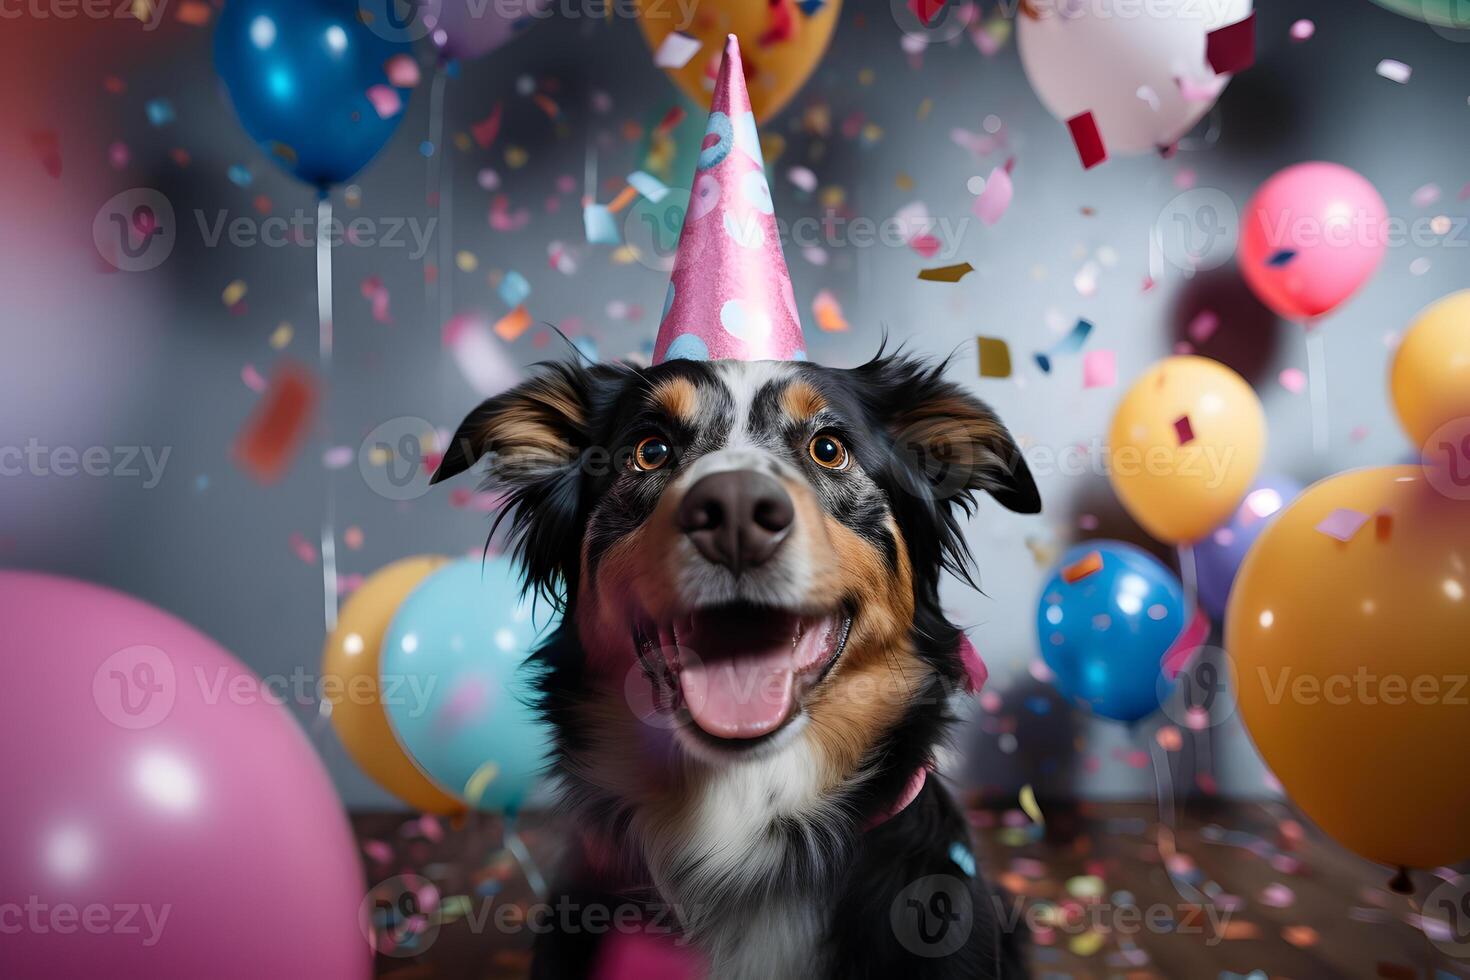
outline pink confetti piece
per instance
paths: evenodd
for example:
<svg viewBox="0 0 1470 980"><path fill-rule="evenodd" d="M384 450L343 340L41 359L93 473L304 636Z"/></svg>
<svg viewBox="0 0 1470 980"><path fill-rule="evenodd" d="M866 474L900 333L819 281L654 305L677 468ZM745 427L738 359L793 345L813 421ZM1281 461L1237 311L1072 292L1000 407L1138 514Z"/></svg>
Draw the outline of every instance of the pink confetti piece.
<svg viewBox="0 0 1470 980"><path fill-rule="evenodd" d="M324 467L330 470L340 470L350 465L356 455L351 446L334 446L324 451L322 460Z"/></svg>
<svg viewBox="0 0 1470 980"><path fill-rule="evenodd" d="M1289 33L1291 39L1298 42L1302 42L1308 40L1314 36L1315 32L1315 26L1314 22L1308 19L1299 19L1292 24Z"/></svg>
<svg viewBox="0 0 1470 980"><path fill-rule="evenodd" d="M288 540L288 544L298 559L307 564L312 565L316 564L318 556L316 547L299 532L292 532Z"/></svg>
<svg viewBox="0 0 1470 980"><path fill-rule="evenodd" d="M1116 355L1114 351L1107 349L1095 349L1085 352L1083 359L1083 389L1114 387L1117 377Z"/></svg>
<svg viewBox="0 0 1470 980"><path fill-rule="evenodd" d="M1013 185L1009 173L1003 167L995 167L987 179L984 189L974 202L973 209L976 216L987 226L993 226L1001 219L1009 207L1013 197Z"/></svg>
<svg viewBox="0 0 1470 980"><path fill-rule="evenodd" d="M418 85L421 78L418 63L412 56L405 54L392 56L385 64L385 71L391 85L402 88L412 88Z"/></svg>
<svg viewBox="0 0 1470 980"><path fill-rule="evenodd" d="M1203 103L1213 103L1223 91L1230 77L1226 75L1216 75L1199 79L1180 77L1176 80L1182 97L1186 102Z"/></svg>
<svg viewBox="0 0 1470 980"><path fill-rule="evenodd" d="M380 323L392 323L389 305L390 301L389 290L378 275L372 275L363 280L360 287L362 296L371 302L373 318Z"/></svg>
<svg viewBox="0 0 1470 980"><path fill-rule="evenodd" d="M125 168L130 160L130 151L127 145L119 140L110 144L108 151L109 164L115 169L120 170Z"/></svg>
<svg viewBox="0 0 1470 980"><path fill-rule="evenodd" d="M818 184L817 177L809 168L802 166L797 166L789 169L787 173L788 180L799 189L807 193L813 192Z"/></svg>
<svg viewBox="0 0 1470 980"><path fill-rule="evenodd" d="M1183 190L1187 190L1191 189L1196 185L1197 179L1196 171L1192 168L1184 168L1177 172L1173 179L1174 186L1178 189Z"/></svg>
<svg viewBox="0 0 1470 980"><path fill-rule="evenodd" d="M1441 199L1441 188L1436 184L1430 183L1419 188L1412 194L1411 201L1413 206L1422 208L1430 206Z"/></svg>
<svg viewBox="0 0 1470 980"><path fill-rule="evenodd" d="M381 840L367 840L362 843L362 848L367 857L378 864L388 864L392 862L394 854L391 846Z"/></svg>
<svg viewBox="0 0 1470 980"><path fill-rule="evenodd" d="M1403 62L1391 59L1385 59L1380 61L1376 67L1375 72L1381 77L1399 84L1407 84L1410 80L1412 73L1412 68Z"/></svg>
<svg viewBox="0 0 1470 980"><path fill-rule="evenodd" d="M368 99L381 119L388 119L398 114L402 108L402 100L396 88L386 85L378 84L370 87L366 93Z"/></svg>
<svg viewBox="0 0 1470 980"><path fill-rule="evenodd" d="M1349 542L1370 518L1368 514L1348 508L1336 508L1315 527L1317 531L1343 542Z"/></svg>
<svg viewBox="0 0 1470 980"><path fill-rule="evenodd" d="M1264 888L1259 897L1259 902L1267 907L1281 909L1288 908L1294 904L1296 896L1290 888L1281 883L1274 883Z"/></svg>
<svg viewBox="0 0 1470 980"><path fill-rule="evenodd" d="M241 377L244 384L251 390L257 393L263 392L267 386L267 381L258 371L253 364L247 363L242 368Z"/></svg>
<svg viewBox="0 0 1470 980"><path fill-rule="evenodd" d="M1191 320L1187 328L1187 334L1195 344L1204 344L1213 336L1219 326L1219 317L1213 310L1202 310Z"/></svg>
<svg viewBox="0 0 1470 980"><path fill-rule="evenodd" d="M1175 420L1173 424L1179 444L1186 445L1193 441L1195 437L1188 415L1184 415Z"/></svg>
<svg viewBox="0 0 1470 980"><path fill-rule="evenodd" d="M1282 387L1292 394L1300 394L1306 389L1307 381L1305 373L1297 368L1286 368L1279 373L1278 380Z"/></svg>

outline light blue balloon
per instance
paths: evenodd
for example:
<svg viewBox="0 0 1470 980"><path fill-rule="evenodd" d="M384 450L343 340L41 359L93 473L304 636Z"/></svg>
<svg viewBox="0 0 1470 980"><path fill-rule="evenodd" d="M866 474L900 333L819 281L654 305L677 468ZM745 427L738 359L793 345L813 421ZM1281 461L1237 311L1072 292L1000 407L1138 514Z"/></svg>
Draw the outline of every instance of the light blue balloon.
<svg viewBox="0 0 1470 980"><path fill-rule="evenodd" d="M395 734L409 755L435 782L481 810L515 812L545 769L552 738L550 729L527 703L534 697L534 667L523 665L530 652L556 628L556 618L543 603L534 610L530 598L521 599L519 575L507 557L466 559L450 564L427 577L400 606L383 641L380 676L386 711Z"/></svg>
<svg viewBox="0 0 1470 980"><path fill-rule="evenodd" d="M1041 592L1037 617L1038 635L1043 659L1054 673L1056 687L1063 696L1101 716L1130 723L1147 716L1160 706L1160 696L1171 691L1173 682L1163 678L1163 658L1185 628L1185 600L1178 577L1150 554L1122 541L1088 541L1071 548ZM1062 573L1093 552L1101 555L1101 568L1068 584Z"/></svg>

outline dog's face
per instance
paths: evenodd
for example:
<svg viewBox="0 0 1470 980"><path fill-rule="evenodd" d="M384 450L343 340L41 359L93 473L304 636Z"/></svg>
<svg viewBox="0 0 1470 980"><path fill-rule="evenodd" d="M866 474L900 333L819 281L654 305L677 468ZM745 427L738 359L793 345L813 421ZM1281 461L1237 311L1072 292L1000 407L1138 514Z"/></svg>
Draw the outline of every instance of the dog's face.
<svg viewBox="0 0 1470 980"><path fill-rule="evenodd" d="M963 671L952 644L924 644L923 616L938 619L937 584L942 567L962 568L965 558L956 509L968 511L974 491L986 491L1012 510L1034 513L1040 506L1036 488L1011 438L987 408L924 364L890 357L848 371L792 362L671 362L649 369L557 366L479 408L464 421L435 478L451 476L492 453L491 478L509 494L508 520L532 585L565 596L589 675L606 690L642 691L689 755L720 763L760 756L804 734L831 772L850 772L924 684L937 675L958 683Z"/></svg>

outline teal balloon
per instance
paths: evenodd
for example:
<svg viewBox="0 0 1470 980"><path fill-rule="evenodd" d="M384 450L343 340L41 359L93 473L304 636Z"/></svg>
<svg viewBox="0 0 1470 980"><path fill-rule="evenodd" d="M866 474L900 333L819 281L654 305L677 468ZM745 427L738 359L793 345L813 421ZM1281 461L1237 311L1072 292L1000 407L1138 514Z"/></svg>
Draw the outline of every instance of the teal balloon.
<svg viewBox="0 0 1470 980"><path fill-rule="evenodd" d="M1456 30L1470 30L1470 3L1465 0L1374 0L1379 5L1400 14L1434 26Z"/></svg>
<svg viewBox="0 0 1470 980"><path fill-rule="evenodd" d="M1063 696L1101 716L1131 724L1152 713L1174 684L1163 673L1163 659L1186 626L1185 599L1178 577L1151 555L1125 542L1100 540L1084 542L1070 549L1040 595L1036 625L1043 659L1054 674L1054 684ZM1063 573L1095 551L1101 558L1101 568L1069 583Z"/></svg>
<svg viewBox="0 0 1470 980"><path fill-rule="evenodd" d="M393 28L389 0L227 0L214 31L214 65L246 132L277 165L321 190L352 177L377 155L400 124L402 110L382 119L367 95L372 86L389 86L385 64L396 55L409 53L410 47Z"/></svg>
<svg viewBox="0 0 1470 980"><path fill-rule="evenodd" d="M552 740L550 730L528 703L534 698L534 667L525 665L526 658L557 625L544 602L534 609L530 598L522 599L518 574L509 559L459 560L431 574L403 602L392 620L381 649L380 689L390 723L404 750L430 778L479 810L512 813L522 804L545 769Z"/></svg>

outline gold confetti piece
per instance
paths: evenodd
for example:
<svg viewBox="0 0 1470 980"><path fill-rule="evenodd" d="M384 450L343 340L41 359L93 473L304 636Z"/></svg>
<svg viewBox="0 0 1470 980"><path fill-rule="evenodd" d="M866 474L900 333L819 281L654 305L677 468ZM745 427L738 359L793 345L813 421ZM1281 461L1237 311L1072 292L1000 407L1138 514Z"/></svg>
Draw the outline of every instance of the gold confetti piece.
<svg viewBox="0 0 1470 980"><path fill-rule="evenodd" d="M920 104L918 109L917 116L918 120L922 121L926 119L930 113L933 107L933 102L932 98L925 97Z"/></svg>
<svg viewBox="0 0 1470 980"><path fill-rule="evenodd" d="M243 280L234 280L227 285L222 294L222 300L225 306L232 307L236 305L245 295L247 291L247 286Z"/></svg>
<svg viewBox="0 0 1470 980"><path fill-rule="evenodd" d="M897 188L906 192L912 190L915 185L914 179L905 173L900 173L896 176L895 183Z"/></svg>
<svg viewBox="0 0 1470 980"><path fill-rule="evenodd" d="M1105 938L1101 932L1090 930L1080 935L1073 937L1069 943L1069 949L1075 955L1088 958L1098 952L1104 944Z"/></svg>
<svg viewBox="0 0 1470 980"><path fill-rule="evenodd" d="M881 127L874 123L869 123L863 127L862 136L863 140L868 143L875 143L881 140L884 133Z"/></svg>
<svg viewBox="0 0 1470 980"><path fill-rule="evenodd" d="M859 84L865 86L871 85L874 81L876 76L874 70L870 68L865 68L859 71L858 78Z"/></svg>
<svg viewBox="0 0 1470 980"><path fill-rule="evenodd" d="M133 0L130 9L132 16L139 21L146 24L152 21L154 10L154 6L151 0Z"/></svg>
<svg viewBox="0 0 1470 980"><path fill-rule="evenodd" d="M640 254L637 248L630 244L626 244L614 250L610 255L611 261L617 265L628 265L638 261Z"/></svg>
<svg viewBox="0 0 1470 980"><path fill-rule="evenodd" d="M784 152L786 147L785 137L778 133L768 133L762 135L760 142L763 156L768 166L774 165Z"/></svg>
<svg viewBox="0 0 1470 980"><path fill-rule="evenodd" d="M1095 875L1074 876L1067 881L1065 887L1069 895L1076 898L1094 898L1102 896L1105 890L1105 884L1101 878Z"/></svg>
<svg viewBox="0 0 1470 980"><path fill-rule="evenodd" d="M508 146L505 152L504 158L507 165L512 169L517 169L523 166L528 162L529 156L526 150L518 146Z"/></svg>
<svg viewBox="0 0 1470 980"><path fill-rule="evenodd" d="M457 132L452 136L452 141L457 150L461 152L468 152L472 148L473 144L469 135L464 132Z"/></svg>
<svg viewBox="0 0 1470 980"><path fill-rule="evenodd" d="M492 760L484 763L471 774L465 785L463 797L472 808L477 807L481 798L499 774L499 764Z"/></svg>
<svg viewBox="0 0 1470 980"><path fill-rule="evenodd" d="M958 283L963 277L973 271L973 267L968 261L959 264L920 270L918 278L924 281Z"/></svg>
<svg viewBox="0 0 1470 980"><path fill-rule="evenodd" d="M1007 378L1012 375L1012 362L1008 344L1004 339L980 336L977 339L980 377Z"/></svg>
<svg viewBox="0 0 1470 980"><path fill-rule="evenodd" d="M842 187L830 186L821 189L819 193L819 202L823 208L840 208L845 201L845 192Z"/></svg>
<svg viewBox="0 0 1470 980"><path fill-rule="evenodd" d="M455 261L459 270L466 273L475 271L478 267L478 258L472 253L468 251L462 250L456 253Z"/></svg>
<svg viewBox="0 0 1470 980"><path fill-rule="evenodd" d="M288 322L282 321L274 330L269 339L270 346L276 350L281 350L290 344L294 334L292 325Z"/></svg>
<svg viewBox="0 0 1470 980"><path fill-rule="evenodd" d="M1022 810L1037 826L1045 828L1045 820L1036 800L1034 790L1030 784L1026 784L1021 789L1019 796L1019 802Z"/></svg>

